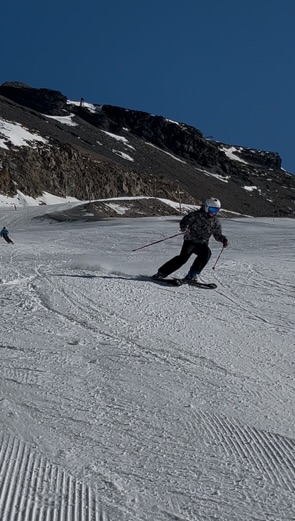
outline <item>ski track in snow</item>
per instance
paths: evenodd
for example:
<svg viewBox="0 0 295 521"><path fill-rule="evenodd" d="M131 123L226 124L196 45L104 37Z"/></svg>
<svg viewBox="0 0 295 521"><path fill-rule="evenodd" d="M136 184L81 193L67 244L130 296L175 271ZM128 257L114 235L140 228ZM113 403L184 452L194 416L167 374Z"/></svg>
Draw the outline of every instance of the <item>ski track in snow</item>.
<svg viewBox="0 0 295 521"><path fill-rule="evenodd" d="M287 220L222 221L231 242L213 276L210 265L204 272L204 280L216 279L218 290L208 291L190 287L161 287L138 276L153 273L162 262L178 252L181 240L168 241L135 255L131 250L137 242L143 244L177 231L177 220L153 219L119 220L88 225L51 224L30 221L28 212L6 212L3 217L8 227L13 223L15 246L2 245L0 298L4 323L0 337L1 361L0 403L2 434L0 449L0 510L3 521L83 520L146 521L205 521L295 520L294 336L295 324L294 299L294 225ZM288 251L282 253L281 238L288 241ZM212 241L213 256L217 256L220 246Z"/></svg>
<svg viewBox="0 0 295 521"><path fill-rule="evenodd" d="M83 521L107 521L108 517L99 504L97 493L85 484L81 483L45 458L31 450L29 446L21 440L10 436L3 436L0 442L1 473L0 512L2 520L30 521L53 520L71 521L75 519Z"/></svg>

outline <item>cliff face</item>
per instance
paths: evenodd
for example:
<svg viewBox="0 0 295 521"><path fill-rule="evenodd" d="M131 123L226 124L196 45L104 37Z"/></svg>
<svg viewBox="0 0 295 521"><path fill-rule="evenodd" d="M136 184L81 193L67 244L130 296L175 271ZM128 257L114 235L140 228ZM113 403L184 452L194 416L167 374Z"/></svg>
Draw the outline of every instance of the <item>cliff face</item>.
<svg viewBox="0 0 295 521"><path fill-rule="evenodd" d="M206 196L215 195L221 199L224 208L232 211L255 216L295 215L295 177L281 169L281 159L277 153L250 149L212 141L205 138L199 130L185 124L171 121L163 117L141 112L108 105L91 105L82 100L72 103L60 92L47 89L35 89L19 83L7 83L0 86L0 117L2 121L0 128L0 192L13 195L17 189L35 198L44 191L62 196L66 195L85 200L110 197L148 195L178 200L181 196L182 202L199 204ZM25 130L29 136L19 145L12 142L7 129L14 125Z"/></svg>
<svg viewBox="0 0 295 521"><path fill-rule="evenodd" d="M38 147L34 149L24 148L16 152L12 151L4 155L0 169L0 192L9 195L15 194L17 189L27 195L36 198L44 191L63 197L70 196L81 200L116 197L125 195L138 196L144 194L148 196L154 196L154 187L149 178L140 175L135 171L128 170L109 161L103 161L95 160L94 155L90 156L85 155L70 145L61 144L51 148ZM175 199L175 186L167 179L163 179L159 184L157 191L158 196ZM186 198L193 204L194 199L187 193Z"/></svg>
<svg viewBox="0 0 295 521"><path fill-rule="evenodd" d="M35 89L22 83L14 82L7 82L0 86L0 91L1 95L25 107L28 107L38 112L39 112L51 115L60 115L62 110L66 107L67 100L66 96L62 95L60 92L44 88L40 89Z"/></svg>
<svg viewBox="0 0 295 521"><path fill-rule="evenodd" d="M147 140L164 150L169 151L185 159L192 160L205 167L213 167L220 173L228 172L229 166L229 161L220 147L220 143L206 140L200 131L183 123L173 122L165 118L158 116L154 116L147 113L132 110L128 110L118 107L103 105L100 112L107 115L108 119L115 123L118 129L127 127L130 132L143 139ZM237 156L253 164L268 168L281 168L281 159L278 154L269 152L263 152L241 148L241 152L237 152Z"/></svg>

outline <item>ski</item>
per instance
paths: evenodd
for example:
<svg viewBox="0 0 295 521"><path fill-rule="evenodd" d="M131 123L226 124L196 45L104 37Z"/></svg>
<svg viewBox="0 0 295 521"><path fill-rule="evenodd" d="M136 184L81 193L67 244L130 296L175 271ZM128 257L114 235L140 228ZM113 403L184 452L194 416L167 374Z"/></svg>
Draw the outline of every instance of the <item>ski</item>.
<svg viewBox="0 0 295 521"><path fill-rule="evenodd" d="M150 280L161 285L165 285L180 286L182 285L182 280L180 279L169 278L163 279L156 279L152 277L151 276Z"/></svg>
<svg viewBox="0 0 295 521"><path fill-rule="evenodd" d="M190 281L183 279L174 278L158 279L151 278L152 281L157 283L161 285L166 285L179 286L184 285L184 284L201 288L206 289L216 289L218 286L214 283L205 283L194 281Z"/></svg>
<svg viewBox="0 0 295 521"><path fill-rule="evenodd" d="M188 285L206 289L215 289L217 288L217 284L213 283L206 283L194 281L190 281L183 279L175 279L178 280L182 283L180 284L186 284Z"/></svg>

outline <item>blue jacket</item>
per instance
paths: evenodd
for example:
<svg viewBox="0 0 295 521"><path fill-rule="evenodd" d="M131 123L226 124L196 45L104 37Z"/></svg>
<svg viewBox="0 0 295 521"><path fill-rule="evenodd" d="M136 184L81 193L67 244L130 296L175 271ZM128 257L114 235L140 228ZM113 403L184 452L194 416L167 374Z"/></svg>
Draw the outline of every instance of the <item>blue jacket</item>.
<svg viewBox="0 0 295 521"><path fill-rule="evenodd" d="M9 233L9 232L6 227L3 227L0 233L1 236L6 235L10 234Z"/></svg>

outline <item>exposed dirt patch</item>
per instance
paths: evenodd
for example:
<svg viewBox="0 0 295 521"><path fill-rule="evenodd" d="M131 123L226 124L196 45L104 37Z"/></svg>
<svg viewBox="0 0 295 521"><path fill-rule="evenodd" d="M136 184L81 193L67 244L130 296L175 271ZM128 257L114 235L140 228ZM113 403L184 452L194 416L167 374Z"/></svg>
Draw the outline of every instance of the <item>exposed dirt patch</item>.
<svg viewBox="0 0 295 521"><path fill-rule="evenodd" d="M138 217L169 216L181 215L179 211L171 206L155 198L143 198L141 199L123 199L104 201L96 201L83 204L79 206L58 212L50 212L42 217L60 222L67 221L75 221L82 220L88 222L110 218L127 217L131 218Z"/></svg>

